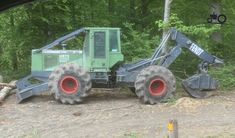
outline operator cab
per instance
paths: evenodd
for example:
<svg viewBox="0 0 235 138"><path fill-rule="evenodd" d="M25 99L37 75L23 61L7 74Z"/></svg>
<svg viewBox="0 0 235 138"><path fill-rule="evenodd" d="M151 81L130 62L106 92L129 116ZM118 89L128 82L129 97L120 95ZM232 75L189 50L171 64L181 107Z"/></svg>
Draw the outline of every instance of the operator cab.
<svg viewBox="0 0 235 138"><path fill-rule="evenodd" d="M109 72L112 67L117 63L121 61L123 61L123 56L121 52L120 39L120 28L93 28L89 27L91 28L85 28L86 32L85 41L84 39L83 56L84 66L91 72Z"/></svg>

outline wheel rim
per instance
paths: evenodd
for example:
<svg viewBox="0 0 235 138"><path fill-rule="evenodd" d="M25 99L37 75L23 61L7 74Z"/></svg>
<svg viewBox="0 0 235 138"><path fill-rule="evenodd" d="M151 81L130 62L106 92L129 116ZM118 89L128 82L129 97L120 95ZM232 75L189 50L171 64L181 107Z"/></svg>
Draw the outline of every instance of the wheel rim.
<svg viewBox="0 0 235 138"><path fill-rule="evenodd" d="M225 15L219 15L218 19L219 23L225 23L227 18L226 17Z"/></svg>
<svg viewBox="0 0 235 138"><path fill-rule="evenodd" d="M149 91L151 95L155 96L159 96L163 95L166 91L166 84L164 80L159 79L155 79L151 81L149 87Z"/></svg>
<svg viewBox="0 0 235 138"><path fill-rule="evenodd" d="M76 93L79 89L79 83L77 79L75 77L71 76L65 76L65 78L64 76L60 82L60 87L62 91L66 94L72 94Z"/></svg>

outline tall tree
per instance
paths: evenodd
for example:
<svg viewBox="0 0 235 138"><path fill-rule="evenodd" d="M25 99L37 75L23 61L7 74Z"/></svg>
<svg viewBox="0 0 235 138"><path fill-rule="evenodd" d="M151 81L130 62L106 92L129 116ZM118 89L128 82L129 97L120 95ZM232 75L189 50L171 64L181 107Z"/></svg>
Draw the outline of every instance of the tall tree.
<svg viewBox="0 0 235 138"><path fill-rule="evenodd" d="M135 8L135 0L129 0L129 6L130 4L129 9L130 22L134 23L132 22L134 22L136 17Z"/></svg>
<svg viewBox="0 0 235 138"><path fill-rule="evenodd" d="M145 28L146 24L146 20L147 22L146 18L148 13L148 7L150 3L150 0L141 0L141 11L142 21L141 22L142 28Z"/></svg>
<svg viewBox="0 0 235 138"><path fill-rule="evenodd" d="M173 0L165 0L164 16L164 21L163 19L165 25L166 24L168 23L170 18L171 4ZM165 37L168 31L168 29L164 28L163 33L163 39ZM164 54L165 53L167 49L163 49Z"/></svg>
<svg viewBox="0 0 235 138"><path fill-rule="evenodd" d="M114 0L108 0L108 10L110 15L112 15L114 11Z"/></svg>
<svg viewBox="0 0 235 138"><path fill-rule="evenodd" d="M218 17L221 13L221 2L216 1L212 1L211 6L211 13L214 14L218 15ZM212 38L213 40L221 43L222 41L222 36L220 32L215 32L212 34ZM215 20L212 20L212 23L216 23L219 21Z"/></svg>

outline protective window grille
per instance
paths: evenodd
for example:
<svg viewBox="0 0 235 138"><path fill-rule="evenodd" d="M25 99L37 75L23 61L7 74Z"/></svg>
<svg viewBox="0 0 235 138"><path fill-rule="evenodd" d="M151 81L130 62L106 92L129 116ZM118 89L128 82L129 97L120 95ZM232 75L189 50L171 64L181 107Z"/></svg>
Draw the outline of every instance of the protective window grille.
<svg viewBox="0 0 235 138"><path fill-rule="evenodd" d="M95 32L94 35L94 57L97 58L105 58L106 54L105 56L105 32Z"/></svg>

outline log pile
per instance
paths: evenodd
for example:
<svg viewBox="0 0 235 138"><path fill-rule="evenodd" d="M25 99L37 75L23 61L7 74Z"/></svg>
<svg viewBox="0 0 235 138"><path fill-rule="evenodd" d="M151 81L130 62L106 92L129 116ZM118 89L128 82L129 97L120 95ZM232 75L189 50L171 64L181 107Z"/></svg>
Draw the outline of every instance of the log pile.
<svg viewBox="0 0 235 138"><path fill-rule="evenodd" d="M2 83L2 78L0 75L0 103L3 102L4 99L9 95L10 95L12 90L16 88L16 82L18 81L12 81L8 84L9 83Z"/></svg>

